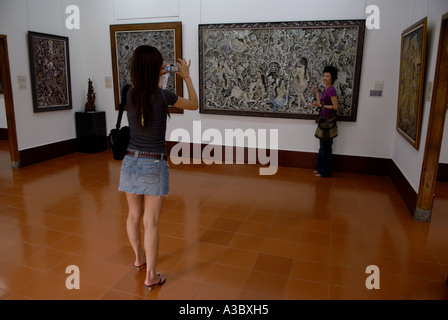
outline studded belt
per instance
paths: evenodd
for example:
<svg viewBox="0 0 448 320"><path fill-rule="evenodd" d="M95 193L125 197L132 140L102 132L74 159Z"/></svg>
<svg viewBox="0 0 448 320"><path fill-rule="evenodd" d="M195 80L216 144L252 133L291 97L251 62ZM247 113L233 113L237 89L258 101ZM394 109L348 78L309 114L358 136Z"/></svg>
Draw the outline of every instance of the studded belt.
<svg viewBox="0 0 448 320"><path fill-rule="evenodd" d="M137 158L148 158L158 160L162 160L167 161L167 156L166 154L158 153L144 152L140 151L136 152L136 151L127 150L126 155L133 156L134 158L137 153Z"/></svg>

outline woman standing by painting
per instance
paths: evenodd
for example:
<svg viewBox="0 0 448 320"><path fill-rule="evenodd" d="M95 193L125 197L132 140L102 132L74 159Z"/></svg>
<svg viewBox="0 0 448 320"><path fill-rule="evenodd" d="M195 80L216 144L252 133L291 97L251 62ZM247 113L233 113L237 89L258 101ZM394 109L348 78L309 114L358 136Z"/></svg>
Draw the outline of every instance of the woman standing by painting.
<svg viewBox="0 0 448 320"><path fill-rule="evenodd" d="M331 65L324 68L322 80L325 86L326 87L321 96L319 91L316 85L314 85L313 89L316 95L316 100L312 104L317 107L321 108L320 115L323 119L321 120L327 121L335 117L338 109L337 93L333 85L335 80L337 79L337 69ZM320 147L318 155L318 159L317 170L313 172L317 177L326 177L330 176L332 167L332 153L333 137L329 138L320 138Z"/></svg>

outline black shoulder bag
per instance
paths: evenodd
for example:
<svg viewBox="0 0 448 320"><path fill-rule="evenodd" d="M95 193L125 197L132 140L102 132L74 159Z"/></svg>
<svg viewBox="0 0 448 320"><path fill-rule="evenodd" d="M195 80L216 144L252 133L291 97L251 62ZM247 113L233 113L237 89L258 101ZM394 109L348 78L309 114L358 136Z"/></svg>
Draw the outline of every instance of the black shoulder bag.
<svg viewBox="0 0 448 320"><path fill-rule="evenodd" d="M121 121L126 101L127 92L130 87L130 83L123 86L121 93L121 102L119 107L118 120L117 118L116 128L111 130L108 137L111 148L112 150L114 160L122 160L126 153L130 138L130 128L127 126L120 128L121 124Z"/></svg>

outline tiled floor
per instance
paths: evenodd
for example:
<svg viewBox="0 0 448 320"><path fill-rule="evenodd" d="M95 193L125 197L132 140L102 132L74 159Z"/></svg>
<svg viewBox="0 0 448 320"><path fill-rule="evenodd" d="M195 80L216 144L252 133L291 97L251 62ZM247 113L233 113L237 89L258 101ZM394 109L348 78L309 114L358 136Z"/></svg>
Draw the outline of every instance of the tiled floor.
<svg viewBox="0 0 448 320"><path fill-rule="evenodd" d="M0 298L6 299L311 299L447 299L448 247L448 183L438 183L432 223L420 223L413 220L389 178L336 172L331 179L316 179L308 169L280 168L276 176L259 176L257 165L170 165L171 192L165 203L160 226L161 233L159 271L168 273L166 285L150 291L143 286L144 273L132 269L134 259L125 230L127 207L124 195L117 191L120 162L112 160L111 152L95 154L74 154L17 170L10 169L7 144L0 141ZM78 266L81 274L79 291L66 289L66 268L70 265ZM366 285L368 265L378 265L380 272L380 289L367 290Z"/></svg>

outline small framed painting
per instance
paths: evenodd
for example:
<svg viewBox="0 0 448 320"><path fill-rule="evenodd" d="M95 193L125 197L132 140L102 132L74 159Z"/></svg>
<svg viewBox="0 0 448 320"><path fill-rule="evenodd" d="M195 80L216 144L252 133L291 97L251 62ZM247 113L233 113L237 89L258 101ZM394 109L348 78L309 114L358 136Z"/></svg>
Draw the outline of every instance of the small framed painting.
<svg viewBox="0 0 448 320"><path fill-rule="evenodd" d="M130 67L134 50L141 45L150 45L157 48L161 53L165 63L175 63L178 58L182 58L182 45L181 22L168 22L166 23L128 24L114 25L110 25L110 34L113 74L113 83L114 87L115 107L118 111L120 100L120 90L124 84L131 82L130 73ZM179 96L183 95L182 79L174 74L169 74L165 88L174 92ZM183 113L183 110L173 107L169 108L170 113Z"/></svg>
<svg viewBox="0 0 448 320"><path fill-rule="evenodd" d="M401 136L412 145L415 149L419 150L421 123L421 119L423 104L424 84L426 52L427 26L427 19L426 17L403 31L401 39L401 49L398 102L397 119L396 127Z"/></svg>
<svg viewBox="0 0 448 320"><path fill-rule="evenodd" d="M72 102L69 53L69 38L60 36L28 31L30 65L31 75L32 93L34 112L42 112L60 110L72 109Z"/></svg>

